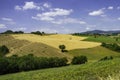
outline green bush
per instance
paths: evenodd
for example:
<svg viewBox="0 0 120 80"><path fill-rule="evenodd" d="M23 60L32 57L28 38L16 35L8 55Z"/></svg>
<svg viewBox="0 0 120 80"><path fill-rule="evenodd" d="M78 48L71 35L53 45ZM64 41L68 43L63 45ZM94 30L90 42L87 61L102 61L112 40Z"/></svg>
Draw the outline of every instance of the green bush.
<svg viewBox="0 0 120 80"><path fill-rule="evenodd" d="M59 49L61 49L61 52L68 52L68 50L65 50L66 46L64 45L59 45Z"/></svg>
<svg viewBox="0 0 120 80"><path fill-rule="evenodd" d="M8 52L9 54L9 49L4 45L0 47L0 56L5 56Z"/></svg>
<svg viewBox="0 0 120 80"><path fill-rule="evenodd" d="M72 63L73 64L85 64L87 61L87 57L85 56L75 56L72 60L71 64Z"/></svg>
<svg viewBox="0 0 120 80"><path fill-rule="evenodd" d="M8 60L5 58L0 57L0 75L3 74L9 73L8 72L8 68L7 67L9 64Z"/></svg>
<svg viewBox="0 0 120 80"><path fill-rule="evenodd" d="M102 61L111 60L114 58L112 56L108 56L110 57L106 56L102 58L98 61Z"/></svg>
<svg viewBox="0 0 120 80"><path fill-rule="evenodd" d="M103 43L100 45L114 51L120 52L120 46L117 44L116 43L112 44L107 43Z"/></svg>

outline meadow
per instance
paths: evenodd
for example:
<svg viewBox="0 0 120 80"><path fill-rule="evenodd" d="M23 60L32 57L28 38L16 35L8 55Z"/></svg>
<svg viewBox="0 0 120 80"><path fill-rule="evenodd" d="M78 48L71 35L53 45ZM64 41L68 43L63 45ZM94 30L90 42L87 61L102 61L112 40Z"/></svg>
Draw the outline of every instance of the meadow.
<svg viewBox="0 0 120 80"><path fill-rule="evenodd" d="M120 63L119 65L120 58L116 58L116 59L104 61L96 62L88 63L81 65L72 65L64 67L57 68L53 68L40 70L25 72L23 72L12 74L2 75L0 76L0 80L119 80L120 76L119 77Z"/></svg>
<svg viewBox="0 0 120 80"><path fill-rule="evenodd" d="M99 36L96 38L93 36L87 36L85 37L89 37L83 40L84 41L90 41L95 42L99 42L112 43L119 43L120 45L120 40L119 38L117 42L114 36Z"/></svg>

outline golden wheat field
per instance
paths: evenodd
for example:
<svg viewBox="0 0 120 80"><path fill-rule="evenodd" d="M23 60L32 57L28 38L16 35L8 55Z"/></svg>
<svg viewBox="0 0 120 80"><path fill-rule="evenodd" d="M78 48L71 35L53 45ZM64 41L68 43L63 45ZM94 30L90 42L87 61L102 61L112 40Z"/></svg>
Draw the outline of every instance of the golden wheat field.
<svg viewBox="0 0 120 80"><path fill-rule="evenodd" d="M58 46L64 44L65 45L67 50L78 49L90 48L95 47L100 45L100 43L94 42L83 41L81 40L88 38L86 37L81 37L75 36L64 34L59 34L53 35L43 36L31 34L22 34L18 35L12 35L15 39L26 40L30 41L31 42L38 42L43 43L58 49L60 47Z"/></svg>

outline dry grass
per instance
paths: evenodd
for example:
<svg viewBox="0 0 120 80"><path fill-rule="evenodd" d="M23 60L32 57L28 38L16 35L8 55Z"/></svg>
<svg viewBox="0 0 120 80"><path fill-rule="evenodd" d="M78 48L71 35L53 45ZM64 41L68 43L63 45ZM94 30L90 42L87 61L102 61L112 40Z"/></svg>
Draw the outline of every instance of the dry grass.
<svg viewBox="0 0 120 80"><path fill-rule="evenodd" d="M81 37L69 35L67 35L63 34L65 35L61 34L56 35L42 36L30 34L22 34L20 35L12 35L15 39L26 40L33 42L39 42L45 44L46 44L53 47L58 49L58 46L62 44L64 44L65 45L67 50L77 49L80 48L80 49L89 48L95 47L100 45L100 43L95 42L81 41L87 37Z"/></svg>
<svg viewBox="0 0 120 80"><path fill-rule="evenodd" d="M11 52L6 55L7 56L11 56L15 54L18 54L16 55L21 56L29 54L34 54L35 56L46 57L67 57L69 61L71 58L72 57L66 54L61 53L60 49L57 49L53 47L47 45L39 42L40 43L35 42L27 41L29 40L25 40L13 39L15 38L10 35L0 35L0 47L2 45L6 45L9 49L10 51Z"/></svg>

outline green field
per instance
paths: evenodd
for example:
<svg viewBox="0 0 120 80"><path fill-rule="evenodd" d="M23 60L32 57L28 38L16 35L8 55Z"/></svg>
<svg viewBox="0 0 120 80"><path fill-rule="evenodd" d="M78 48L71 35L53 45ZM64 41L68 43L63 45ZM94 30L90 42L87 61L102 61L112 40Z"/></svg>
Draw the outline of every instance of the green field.
<svg viewBox="0 0 120 80"><path fill-rule="evenodd" d="M22 72L13 74L2 75L0 76L0 80L119 80L120 76L115 75L118 74L120 70L120 63L119 65L120 58L116 58L116 59L105 61L91 63L87 63L82 65L72 65L64 67L58 68L54 68L39 70L26 72Z"/></svg>
<svg viewBox="0 0 120 80"><path fill-rule="evenodd" d="M83 40L84 41L90 41L95 42L99 42L112 43L120 43L120 39L119 38L117 42L116 39L114 37L110 36L99 36L96 38L93 36L87 36L85 37L89 37Z"/></svg>
<svg viewBox="0 0 120 80"><path fill-rule="evenodd" d="M83 55L87 56L87 57L89 61L93 61L98 60L106 56L114 56L112 57L120 56L120 53L110 50L101 46L99 46L97 47L85 49L79 49L71 50L67 53L73 56L78 56Z"/></svg>

